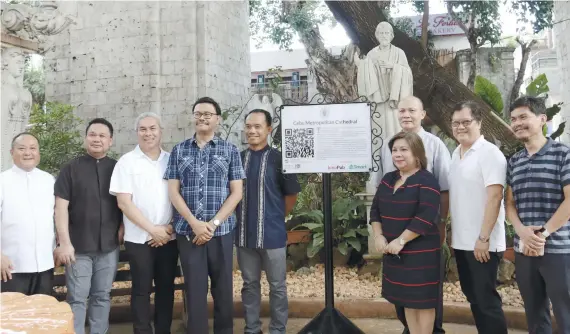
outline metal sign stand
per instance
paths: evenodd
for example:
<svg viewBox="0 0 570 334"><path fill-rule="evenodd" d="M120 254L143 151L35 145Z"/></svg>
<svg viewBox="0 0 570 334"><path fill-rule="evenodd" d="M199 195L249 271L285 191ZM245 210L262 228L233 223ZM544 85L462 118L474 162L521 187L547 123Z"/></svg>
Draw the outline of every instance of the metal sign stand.
<svg viewBox="0 0 570 334"><path fill-rule="evenodd" d="M333 242L332 219L332 198L331 173L322 173L322 178L324 230L325 272L325 308L302 329L298 334L363 334L365 333L339 311L334 306ZM375 110L377 104L367 101L366 97L361 97L354 101L343 101L339 102L335 97L325 94L317 94L307 103L300 103L296 101L291 101L293 105L314 104L344 103L355 102L368 102L371 108L371 121L377 124L376 120L381 116ZM379 171L380 152L381 144L379 149L373 150L372 154L374 167L372 171ZM371 129L372 133L372 140L373 144L382 143L381 130ZM274 127L273 139L278 138L281 145L280 138L280 124ZM276 108L275 116L274 123L280 122L280 113L283 106Z"/></svg>

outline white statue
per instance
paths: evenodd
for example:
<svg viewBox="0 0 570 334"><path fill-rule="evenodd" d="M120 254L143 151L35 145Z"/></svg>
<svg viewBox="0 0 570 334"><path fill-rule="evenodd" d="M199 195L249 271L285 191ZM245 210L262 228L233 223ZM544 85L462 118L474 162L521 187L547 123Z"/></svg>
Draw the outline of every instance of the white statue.
<svg viewBox="0 0 570 334"><path fill-rule="evenodd" d="M2 66L1 79L1 97L2 152L2 160L1 171L5 170L12 165L9 152L11 145L12 138L17 134L25 130L30 114L32 103L32 95L27 89L23 87L23 78L25 57L22 51L15 47L10 47L1 49L1 62Z"/></svg>
<svg viewBox="0 0 570 334"><path fill-rule="evenodd" d="M377 25L375 33L379 45L370 50L364 58L360 59L357 52L354 57L355 64L358 68L357 77L358 92L360 96L364 96L370 101L376 103L376 112L380 113L380 118L375 120L381 128L381 136L383 140L383 145L387 145L389 140L401 130L398 119L397 108L398 102L402 99L413 94L413 76L405 54L401 49L391 44L394 34L392 26L387 22L382 22ZM376 178L378 173L372 173L366 187L368 192L375 193ZM380 141L377 144L373 143L373 151L378 152ZM373 128L378 127L376 123L372 122Z"/></svg>
<svg viewBox="0 0 570 334"><path fill-rule="evenodd" d="M398 120L396 111L398 103L402 98L409 96L413 94L413 81L412 72L407 60L405 53L399 48L391 44L394 35L392 26L387 22L380 22L376 28L375 35L380 44L368 52L364 59L359 59L359 55L355 54L355 63L358 67L357 82L359 96L366 96L369 100L377 103L377 110L381 115L379 122L382 129L382 136L385 143L394 135L401 130Z"/></svg>

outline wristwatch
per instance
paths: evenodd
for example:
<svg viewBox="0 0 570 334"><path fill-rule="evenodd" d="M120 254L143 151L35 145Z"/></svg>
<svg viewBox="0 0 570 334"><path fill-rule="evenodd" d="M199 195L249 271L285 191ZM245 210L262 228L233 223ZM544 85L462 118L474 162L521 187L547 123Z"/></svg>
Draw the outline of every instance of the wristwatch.
<svg viewBox="0 0 570 334"><path fill-rule="evenodd" d="M216 219L213 221L214 226L217 227L220 225L220 220Z"/></svg>
<svg viewBox="0 0 570 334"><path fill-rule="evenodd" d="M488 237L484 238L486 237L479 236L478 238L481 242L486 243L488 242L490 238Z"/></svg>
<svg viewBox="0 0 570 334"><path fill-rule="evenodd" d="M548 237L550 234L547 229L543 226L542 227L538 232L541 233L544 238L548 238Z"/></svg>
<svg viewBox="0 0 570 334"><path fill-rule="evenodd" d="M403 246L405 245L407 241L405 239L401 238L399 238L399 243L402 247Z"/></svg>

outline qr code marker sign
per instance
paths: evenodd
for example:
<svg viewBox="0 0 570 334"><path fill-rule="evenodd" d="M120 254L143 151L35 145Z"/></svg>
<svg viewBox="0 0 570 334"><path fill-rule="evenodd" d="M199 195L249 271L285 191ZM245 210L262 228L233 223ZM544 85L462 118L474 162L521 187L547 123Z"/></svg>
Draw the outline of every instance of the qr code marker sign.
<svg viewBox="0 0 570 334"><path fill-rule="evenodd" d="M286 156L286 158L314 158L315 151L314 144L314 128L296 128L294 129L285 129L285 140L284 144Z"/></svg>

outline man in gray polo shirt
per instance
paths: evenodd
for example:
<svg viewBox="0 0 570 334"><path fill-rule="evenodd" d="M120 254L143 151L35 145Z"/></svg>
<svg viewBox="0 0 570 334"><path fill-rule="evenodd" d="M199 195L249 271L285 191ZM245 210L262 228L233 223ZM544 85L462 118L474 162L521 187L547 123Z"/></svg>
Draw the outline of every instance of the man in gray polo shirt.
<svg viewBox="0 0 570 334"><path fill-rule="evenodd" d="M398 105L398 118L403 131L410 132L416 132L422 139L425 149L428 162L427 170L433 174L439 183L441 193L440 216L443 217L439 225L442 245L445 239L445 222L448 215L449 203L449 195L448 174L451 161L451 156L449 151L441 139L423 129L421 123L426 115L423 105L420 99L414 96L410 96L401 100ZM436 316L433 334L446 333L443 329L443 280L445 272L444 258L442 255L442 266L440 284L440 298L438 307L436 309ZM390 151L388 145L384 145L382 151L382 167L381 176L377 179L380 181L385 174L397 170L393 164ZM399 319L405 327L403 334L410 334L405 317L404 308L395 307Z"/></svg>
<svg viewBox="0 0 570 334"><path fill-rule="evenodd" d="M549 299L552 304L560 334L570 334L570 151L569 147L544 136L542 131L547 119L544 100L534 97L521 97L515 101L511 107L511 125L516 137L524 143L525 148L512 156L509 161L507 171L507 180L506 215L516 230L515 243L515 252L516 278L524 303L529 333L552 334Z"/></svg>

